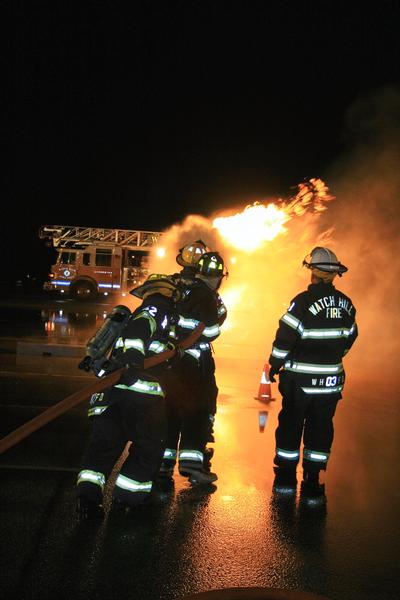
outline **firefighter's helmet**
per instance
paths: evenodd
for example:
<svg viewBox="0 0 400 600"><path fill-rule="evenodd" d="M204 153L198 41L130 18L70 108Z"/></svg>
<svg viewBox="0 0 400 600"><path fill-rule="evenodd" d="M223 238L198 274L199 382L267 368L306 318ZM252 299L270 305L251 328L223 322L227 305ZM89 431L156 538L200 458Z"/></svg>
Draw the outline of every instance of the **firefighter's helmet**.
<svg viewBox="0 0 400 600"><path fill-rule="evenodd" d="M348 268L338 261L337 256L330 249L323 247L316 247L303 259L303 265L310 269L321 271L325 273L336 274L340 276L344 273L348 271Z"/></svg>
<svg viewBox="0 0 400 600"><path fill-rule="evenodd" d="M205 252L201 257L196 266L196 273L202 276L207 277L216 277L221 278L228 274L225 271L224 261L218 252Z"/></svg>
<svg viewBox="0 0 400 600"><path fill-rule="evenodd" d="M200 239L192 243L186 245L179 249L179 253L176 258L176 262L181 266L186 267L195 267L202 255L209 250L205 243Z"/></svg>
<svg viewBox="0 0 400 600"><path fill-rule="evenodd" d="M167 275L161 274L150 274L144 283L130 291L132 295L143 300L149 296L157 293L167 297L171 298L175 301L179 301L182 295L182 291L179 283Z"/></svg>

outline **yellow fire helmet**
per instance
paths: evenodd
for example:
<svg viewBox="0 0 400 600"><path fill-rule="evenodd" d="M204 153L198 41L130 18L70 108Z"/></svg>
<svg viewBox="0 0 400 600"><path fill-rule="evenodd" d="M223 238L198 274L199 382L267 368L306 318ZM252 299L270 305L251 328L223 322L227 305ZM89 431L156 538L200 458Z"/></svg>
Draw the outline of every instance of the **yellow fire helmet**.
<svg viewBox="0 0 400 600"><path fill-rule="evenodd" d="M171 298L175 301L179 301L182 295L182 291L179 285L171 278L167 275L161 274L150 274L144 283L130 291L130 294L140 299L144 299L151 295L159 293L167 297Z"/></svg>
<svg viewBox="0 0 400 600"><path fill-rule="evenodd" d="M209 250L205 243L199 239L192 243L186 245L179 249L179 253L176 258L176 262L181 266L186 267L194 267L202 256L205 253Z"/></svg>

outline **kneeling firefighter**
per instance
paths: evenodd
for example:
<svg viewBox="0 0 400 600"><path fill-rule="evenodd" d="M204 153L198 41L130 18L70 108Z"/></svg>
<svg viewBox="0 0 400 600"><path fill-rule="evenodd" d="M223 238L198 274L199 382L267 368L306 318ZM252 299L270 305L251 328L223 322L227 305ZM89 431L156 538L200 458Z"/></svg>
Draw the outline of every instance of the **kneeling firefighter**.
<svg viewBox="0 0 400 600"><path fill-rule="evenodd" d="M219 304L217 291L225 275L223 258L216 252L205 252L193 265L195 274L192 280L185 279L184 295L180 307L178 325L171 333L178 341L202 321L206 326L198 342L186 350L181 360L166 373L168 424L167 442L160 471L161 476L171 477L177 460L180 474L189 477L190 483L211 483L217 479L217 475L210 470L210 451L206 447L210 437L210 417L214 417L216 410L216 399L218 392L214 376L215 367L210 345L220 334L221 310L222 300Z"/></svg>
<svg viewBox="0 0 400 600"><path fill-rule="evenodd" d="M114 344L110 359L104 363L99 375L106 375L119 368L125 368L118 383L91 398L88 414L92 424L92 431L88 447L82 459L77 481L77 509L79 518L89 518L103 515L103 490L112 470L128 442L132 442L127 451L127 456L120 469L113 491L113 508L132 507L142 503L148 499L163 456L166 430L165 392L161 383L162 372L168 367L167 361L144 371L144 359L164 351L170 342L171 329L177 318L176 306L182 296L178 284L164 275L151 275L145 283L130 292L143 300L141 306L132 313Z"/></svg>

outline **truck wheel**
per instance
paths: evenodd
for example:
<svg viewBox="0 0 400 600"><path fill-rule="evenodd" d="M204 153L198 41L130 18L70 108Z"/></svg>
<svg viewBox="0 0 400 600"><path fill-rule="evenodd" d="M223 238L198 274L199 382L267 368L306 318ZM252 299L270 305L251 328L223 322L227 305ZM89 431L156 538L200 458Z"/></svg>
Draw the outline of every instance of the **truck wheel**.
<svg viewBox="0 0 400 600"><path fill-rule="evenodd" d="M87 281L79 281L71 285L70 291L70 295L76 300L80 301L84 301L93 300L97 295L97 291L95 287L91 282Z"/></svg>

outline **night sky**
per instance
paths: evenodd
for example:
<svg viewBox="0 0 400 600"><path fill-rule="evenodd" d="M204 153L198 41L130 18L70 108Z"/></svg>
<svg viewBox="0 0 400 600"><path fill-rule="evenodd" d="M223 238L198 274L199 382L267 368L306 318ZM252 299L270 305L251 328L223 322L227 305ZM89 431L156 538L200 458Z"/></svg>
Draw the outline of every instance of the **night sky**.
<svg viewBox="0 0 400 600"><path fill-rule="evenodd" d="M244 207L251 200L287 196L303 178L323 177L328 166L345 152L350 137L346 125L346 112L361 97L388 85L399 85L399 44L400 2L380 0L368 8L363 3L319 2L194 0L128 3L105 1L25 1L15 3L12 70L15 94L13 129L13 181L2 227L7 248L14 242L16 227L23 237L23 250L18 243L2 277L12 277L25 271L47 274L47 252L37 235L40 225L63 224L161 231L190 214L208 215L230 206Z"/></svg>

